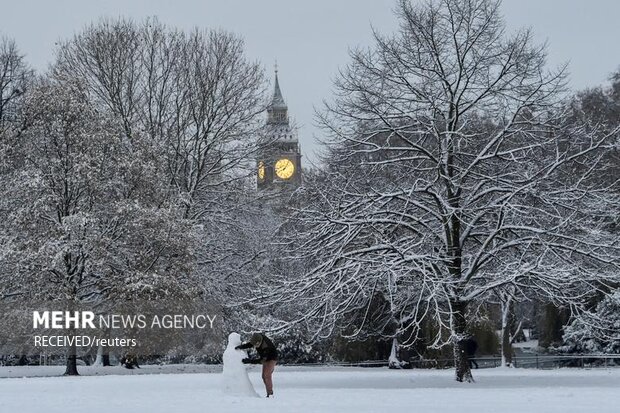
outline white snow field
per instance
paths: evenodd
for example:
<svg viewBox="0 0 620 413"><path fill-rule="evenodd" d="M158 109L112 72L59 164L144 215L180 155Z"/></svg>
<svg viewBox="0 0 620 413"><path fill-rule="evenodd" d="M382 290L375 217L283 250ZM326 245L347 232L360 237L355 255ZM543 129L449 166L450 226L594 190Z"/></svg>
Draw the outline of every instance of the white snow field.
<svg viewBox="0 0 620 413"><path fill-rule="evenodd" d="M235 413L242 412L297 413L332 412L345 413L410 411L414 412L507 413L543 412L548 413L592 412L601 413L620 411L620 369L599 369L593 370L571 369L552 370L490 369L474 371L477 382L469 385L452 381L453 372L448 370L401 370L350 368L310 368L278 367L274 375L275 399L230 396L222 393L222 375L215 373L184 374L118 375L67 377L0 378L0 412L36 413L69 412L91 413L112 412L188 413L193 412ZM259 369L253 368L249 377L259 394L264 395ZM9 367L0 367L1 377ZM119 371L112 367L107 372Z"/></svg>

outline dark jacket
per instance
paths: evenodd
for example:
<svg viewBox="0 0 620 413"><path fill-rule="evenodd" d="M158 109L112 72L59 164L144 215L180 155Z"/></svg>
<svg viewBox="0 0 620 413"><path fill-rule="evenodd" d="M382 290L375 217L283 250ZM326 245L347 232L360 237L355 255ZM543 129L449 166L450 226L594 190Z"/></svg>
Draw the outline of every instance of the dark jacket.
<svg viewBox="0 0 620 413"><path fill-rule="evenodd" d="M275 346L271 340L265 335L261 333L254 333L248 342L241 345L236 348L241 349L248 349L254 347L256 350L260 358L260 361L270 361L277 360L278 356L277 350Z"/></svg>
<svg viewBox="0 0 620 413"><path fill-rule="evenodd" d="M463 345L466 355L470 357L474 356L478 348L478 343L472 338L468 338L463 341Z"/></svg>

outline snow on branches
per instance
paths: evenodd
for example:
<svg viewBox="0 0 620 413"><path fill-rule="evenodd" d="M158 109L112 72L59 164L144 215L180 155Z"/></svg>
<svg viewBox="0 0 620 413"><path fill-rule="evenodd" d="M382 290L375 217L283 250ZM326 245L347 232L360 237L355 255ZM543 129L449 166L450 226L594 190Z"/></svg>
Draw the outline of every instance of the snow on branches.
<svg viewBox="0 0 620 413"><path fill-rule="evenodd" d="M283 280L275 301L302 307L290 322L308 322L328 334L336 325L356 332L374 316L378 300L386 302L383 315L396 325L391 334L418 331L422 320L432 318L439 328L434 343L454 342L458 380L472 380L461 343L467 338L468 306L507 286L523 291L537 291L571 306L583 303L583 291L611 281L615 276L599 269L617 266L618 242L607 230L604 209L613 203L619 180L601 183L596 174L607 167L605 155L618 135L618 129L602 130L593 125L576 122L563 98L565 81L564 69L547 71L545 47L534 45L529 30L507 36L496 2L443 0L416 6L401 0L397 12L401 28L395 36L375 35L374 49L352 51L350 65L342 71L335 85L337 98L319 115L328 137L321 176L307 185L305 201L295 217L298 254L310 263L309 270L293 280Z"/></svg>

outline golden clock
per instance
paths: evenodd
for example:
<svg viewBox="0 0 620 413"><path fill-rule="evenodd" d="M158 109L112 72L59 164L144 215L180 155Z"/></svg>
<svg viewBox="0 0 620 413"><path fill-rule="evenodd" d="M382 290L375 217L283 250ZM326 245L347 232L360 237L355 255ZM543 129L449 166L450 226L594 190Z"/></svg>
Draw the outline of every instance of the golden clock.
<svg viewBox="0 0 620 413"><path fill-rule="evenodd" d="M258 177L261 181L265 179L265 176L266 172L264 163L261 160L258 164Z"/></svg>
<svg viewBox="0 0 620 413"><path fill-rule="evenodd" d="M294 163L290 160L286 158L280 158L275 164L275 173L278 178L286 180L291 178L295 171L295 167Z"/></svg>

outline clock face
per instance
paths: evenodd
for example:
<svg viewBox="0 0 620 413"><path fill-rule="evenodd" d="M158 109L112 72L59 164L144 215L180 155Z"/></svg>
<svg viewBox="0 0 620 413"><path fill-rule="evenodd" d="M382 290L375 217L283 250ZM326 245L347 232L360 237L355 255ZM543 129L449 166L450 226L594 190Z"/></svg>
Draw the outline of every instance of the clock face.
<svg viewBox="0 0 620 413"><path fill-rule="evenodd" d="M293 175L295 171L295 167L294 163L290 160L285 158L280 158L275 164L275 174L281 179L290 179Z"/></svg>
<svg viewBox="0 0 620 413"><path fill-rule="evenodd" d="M265 167L264 162L260 161L258 164L258 177L261 181L265 179Z"/></svg>

